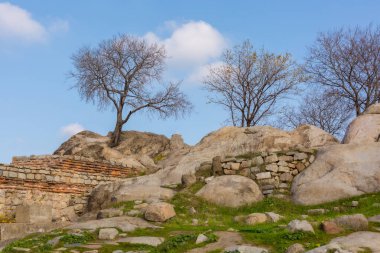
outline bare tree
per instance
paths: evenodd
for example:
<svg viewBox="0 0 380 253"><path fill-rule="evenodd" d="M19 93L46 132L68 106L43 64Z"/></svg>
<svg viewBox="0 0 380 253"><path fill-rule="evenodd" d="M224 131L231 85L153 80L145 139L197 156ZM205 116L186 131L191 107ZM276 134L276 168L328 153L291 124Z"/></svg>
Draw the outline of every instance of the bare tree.
<svg viewBox="0 0 380 253"><path fill-rule="evenodd" d="M297 106L284 108L281 114L280 120L280 124L285 127L294 128L304 124L308 124L316 126L337 137L343 137L346 128L353 113L349 105L333 94L330 94L324 91L313 90L310 94L306 95Z"/></svg>
<svg viewBox="0 0 380 253"><path fill-rule="evenodd" d="M208 91L212 94L209 98L210 102L222 105L229 112L231 121L234 126L254 126L271 114L274 107L278 101L286 96L298 84L304 80L301 68L296 65L289 54L281 55L276 55L262 50L257 52L253 48L248 40L224 53L222 58L223 64L220 66L210 68L209 73L204 82Z"/></svg>
<svg viewBox="0 0 380 253"><path fill-rule="evenodd" d="M160 82L165 67L164 62L166 56L164 48L155 44L149 44L143 39L126 35L120 35L108 40L103 41L96 48L84 47L72 56L72 58L75 70L69 74L76 80L76 87L84 100L98 104L100 109L110 105L116 110L116 123L112 135L110 146L116 146L119 144L123 125L128 122L132 115L140 111L144 110L150 113L156 113L162 118L166 118L172 116L180 116L189 111L192 107L186 96L179 89L179 83L170 83L162 88L157 87Z"/></svg>
<svg viewBox="0 0 380 253"><path fill-rule="evenodd" d="M309 49L309 55L306 60L306 71L310 76L312 82L325 86L329 91L348 103L354 108L356 115L360 115L368 106L380 100L380 27L374 28L370 25L363 29L358 27L354 29L341 29L337 31L326 33L321 33L318 37L314 45Z"/></svg>

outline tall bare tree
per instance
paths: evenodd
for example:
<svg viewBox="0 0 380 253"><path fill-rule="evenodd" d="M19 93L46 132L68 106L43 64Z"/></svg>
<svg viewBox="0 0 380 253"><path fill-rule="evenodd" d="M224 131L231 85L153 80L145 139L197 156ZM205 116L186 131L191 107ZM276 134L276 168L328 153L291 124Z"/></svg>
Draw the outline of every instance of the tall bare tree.
<svg viewBox="0 0 380 253"><path fill-rule="evenodd" d="M84 100L98 104L100 109L110 105L116 110L116 123L112 135L110 146L117 146L120 142L121 133L123 125L128 122L132 115L143 110L149 113L157 113L159 117L164 118L172 116L180 116L189 111L192 107L186 96L179 89L179 83L170 83L160 88L160 82L165 67L164 62L166 56L164 48L156 44L150 44L143 39L127 35L119 35L111 39L103 41L96 48L85 47L81 49L72 56L73 65L75 70L69 74L76 80L76 87Z"/></svg>
<svg viewBox="0 0 380 253"><path fill-rule="evenodd" d="M380 27L373 28L371 25L365 28L345 29L341 29L333 32L321 33L318 37L314 45L309 49L309 55L306 60L306 71L310 76L312 82L323 85L332 93L340 97L354 108L356 115L360 115L368 106L380 100Z"/></svg>
<svg viewBox="0 0 380 253"><path fill-rule="evenodd" d="M288 106L281 111L280 124L283 127L295 128L301 125L306 124L314 125L339 138L343 137L346 128L349 122L349 119L353 116L352 109L349 105L333 94L330 94L322 90L312 90L309 94L303 97L301 102L297 106L291 107Z"/></svg>
<svg viewBox="0 0 380 253"><path fill-rule="evenodd" d="M207 76L204 81L206 88L211 94L209 101L223 106L230 113L230 120L234 126L254 126L270 115L276 103L294 89L296 85L304 81L302 69L296 65L289 54L277 55L261 50L256 52L248 40L230 50L226 50L222 57L222 65L215 67L211 67Z"/></svg>

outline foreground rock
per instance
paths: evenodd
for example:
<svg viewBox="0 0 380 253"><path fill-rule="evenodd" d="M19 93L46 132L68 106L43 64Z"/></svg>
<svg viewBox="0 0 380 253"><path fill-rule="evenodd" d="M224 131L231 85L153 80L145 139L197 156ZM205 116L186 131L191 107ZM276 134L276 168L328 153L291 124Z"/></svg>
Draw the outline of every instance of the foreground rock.
<svg viewBox="0 0 380 253"><path fill-rule="evenodd" d="M302 244L297 243L292 245L286 250L286 253L301 253L305 252L305 249Z"/></svg>
<svg viewBox="0 0 380 253"><path fill-rule="evenodd" d="M114 228L102 228L104 229L100 229L99 232L98 238L101 240L112 240L116 238L118 234L118 230Z"/></svg>
<svg viewBox="0 0 380 253"><path fill-rule="evenodd" d="M335 145L323 148L319 151L315 161L305 170L295 177L292 187L293 201L299 204L310 205L323 203L349 197L361 195L367 193L380 192L380 143L368 143L364 145L353 144Z"/></svg>
<svg viewBox="0 0 380 253"><path fill-rule="evenodd" d="M370 252L376 253L380 252L380 233L370 232L356 232L347 236L335 238L328 244L324 246L308 251L308 253L315 253L338 252L350 252L355 253L362 252L367 249L370 249Z"/></svg>
<svg viewBox="0 0 380 253"><path fill-rule="evenodd" d="M163 202L159 203L154 203L149 205L146 209L145 214L144 216L146 220L150 221L159 222L163 222L175 216L176 214L173 205L166 203Z"/></svg>
<svg viewBox="0 0 380 253"><path fill-rule="evenodd" d="M69 229L76 229L95 230L101 228L118 228L122 230L124 232L130 232L135 230L139 228L159 228L159 227L152 225L146 221L140 218L135 217L131 217L123 216L121 217L117 217L109 218L98 220L90 220L88 221L75 223L67 227Z"/></svg>
<svg viewBox="0 0 380 253"><path fill-rule="evenodd" d="M169 200L175 195L175 191L155 185L154 177L152 180L153 185L139 184L133 184L133 181L129 181L129 180L125 182L121 181L107 184L102 184L96 187L92 192L90 196L89 201L88 207L90 211L100 209L108 206L113 203L125 201L144 200Z"/></svg>
<svg viewBox="0 0 380 253"><path fill-rule="evenodd" d="M137 244L141 244L153 246L155 247L163 243L164 242L164 238L160 237L140 236L142 237L128 237L120 239L117 240L118 243L122 242L124 243Z"/></svg>
<svg viewBox="0 0 380 253"><path fill-rule="evenodd" d="M196 195L212 203L223 206L233 207L237 207L254 203L259 201L263 199L263 196L257 184L252 180L248 178L242 176L234 175L224 176L216 177L195 194Z"/></svg>
<svg viewBox="0 0 380 253"><path fill-rule="evenodd" d="M314 233L314 230L312 226L308 221L304 220L293 220L287 225L287 229L291 232L293 233L296 232L307 232Z"/></svg>
<svg viewBox="0 0 380 253"><path fill-rule="evenodd" d="M344 144L353 143L360 144L371 143L380 141L380 104L374 104L368 108L365 112L354 120L349 126L343 141Z"/></svg>
<svg viewBox="0 0 380 253"><path fill-rule="evenodd" d="M228 252L245 253L268 253L268 250L263 248L253 246L245 245L237 245L235 246L231 246L224 249L224 252Z"/></svg>
<svg viewBox="0 0 380 253"><path fill-rule="evenodd" d="M345 215L334 219L334 221L338 226L343 228L346 229L354 231L360 231L367 230L368 228L368 221L366 217L362 214L356 214L352 215Z"/></svg>

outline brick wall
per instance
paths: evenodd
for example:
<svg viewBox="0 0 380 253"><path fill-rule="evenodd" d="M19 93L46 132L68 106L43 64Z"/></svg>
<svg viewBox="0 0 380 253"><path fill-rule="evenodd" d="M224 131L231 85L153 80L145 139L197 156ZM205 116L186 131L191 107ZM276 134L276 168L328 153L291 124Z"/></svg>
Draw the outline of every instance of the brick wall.
<svg viewBox="0 0 380 253"><path fill-rule="evenodd" d="M124 178L138 176L139 172L133 168L129 168L122 164L105 161L98 161L91 159L75 156L55 156L48 156L14 157L12 163L9 165L0 164L0 215L12 216L17 206L23 204L39 203L45 205L50 205L53 209L53 217L56 219L70 219L76 214L80 214L85 210L89 191L95 186L101 183L119 180Z"/></svg>

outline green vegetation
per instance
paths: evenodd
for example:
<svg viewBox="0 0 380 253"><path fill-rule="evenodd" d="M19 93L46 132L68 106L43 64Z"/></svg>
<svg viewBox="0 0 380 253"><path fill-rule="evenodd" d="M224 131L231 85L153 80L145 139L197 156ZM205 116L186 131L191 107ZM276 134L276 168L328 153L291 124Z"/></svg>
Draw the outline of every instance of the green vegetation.
<svg viewBox="0 0 380 253"><path fill-rule="evenodd" d="M167 158L161 153L160 153L158 154L154 157L153 158L154 163L156 164L161 161Z"/></svg>
<svg viewBox="0 0 380 253"><path fill-rule="evenodd" d="M73 234L69 234L63 235L61 239L59 240L64 244L76 244L78 243L83 244L93 240L97 237L93 234L87 231L84 231L81 235Z"/></svg>
<svg viewBox="0 0 380 253"><path fill-rule="evenodd" d="M221 207L208 203L194 195L204 184L199 182L192 186L181 190L171 201L175 208L177 216L162 224L160 229L141 229L128 233L128 236L154 236L165 237L165 242L157 248L145 245L135 245L124 243L117 245L111 245L105 244L98 253L109 253L118 249L126 251L139 250L145 250L155 253L161 252L174 253L184 252L195 247L202 247L207 244L217 241L214 232L219 231L234 230L239 232L246 243L268 248L271 252L276 253L284 252L286 248L295 243L302 243L307 250L326 244L334 237L351 233L351 231L346 231L338 235L328 235L321 230L318 225L314 225L315 234L302 232L290 233L285 227L292 219L302 219L302 215L306 214L309 209L323 208L329 210L324 214L306 217L306 219L315 224L343 215L361 213L368 217L379 214L378 208L374 207L373 203L380 203L380 193L365 195L321 205L309 206L296 205L286 200L271 198L267 198L260 202L249 206L234 208ZM48 252L52 249L47 245L47 241L57 236L63 236L60 243L57 247L61 247L65 244L96 242L97 231L84 233L83 236L73 235L68 235L67 231L60 231L45 235L34 235L13 243L4 249L4 253L13 252L11 247L20 247L31 248L33 253L38 252ZM265 212L275 212L285 217L277 223L265 223L254 225L248 225L234 221L234 217L240 215L247 215L251 213L262 213ZM195 243L196 238L201 232L209 238L207 242L197 245ZM134 203L129 201L116 205L126 210L132 210ZM351 203L354 199L360 202L358 207L351 207ZM86 250L80 247L74 247L81 252ZM222 248L211 252L215 253L222 252ZM370 253L369 249L363 249L363 253ZM198 220L196 225L192 224L194 219ZM191 207L195 209L195 213L190 212ZM373 223L369 230L373 230ZM339 212L335 207L339 207Z"/></svg>

